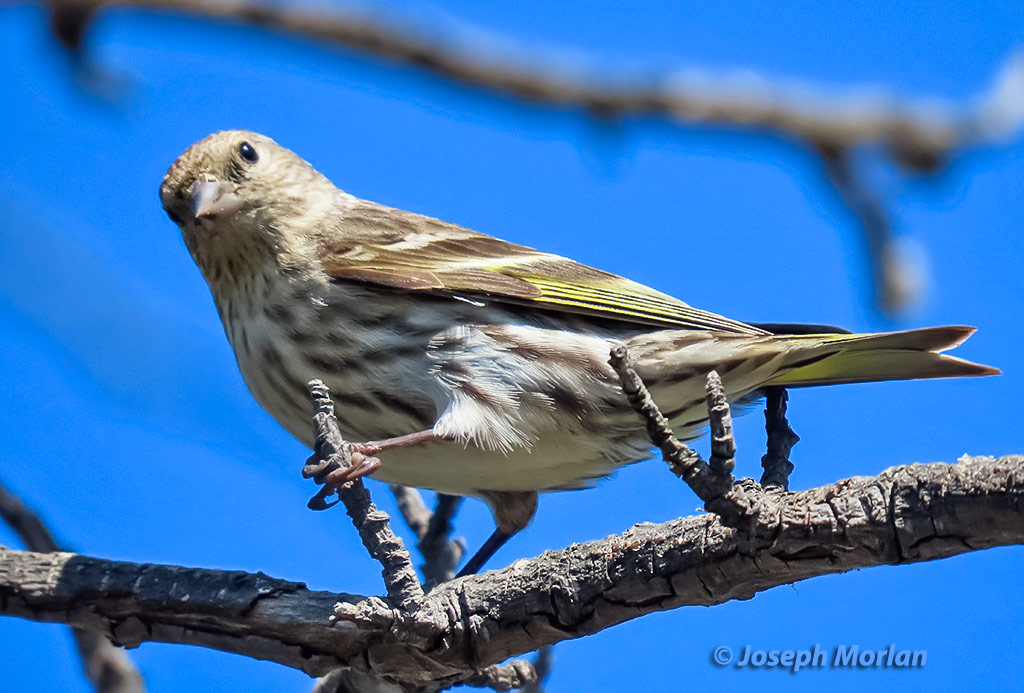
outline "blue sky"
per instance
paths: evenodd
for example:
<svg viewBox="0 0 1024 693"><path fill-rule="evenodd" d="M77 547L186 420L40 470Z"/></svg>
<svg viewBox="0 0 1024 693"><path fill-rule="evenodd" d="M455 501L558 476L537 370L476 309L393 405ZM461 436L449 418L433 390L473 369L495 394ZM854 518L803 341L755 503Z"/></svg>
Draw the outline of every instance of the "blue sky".
<svg viewBox="0 0 1024 693"><path fill-rule="evenodd" d="M800 435L792 484L797 490L916 461L953 461L963 453L999 455L1024 451L1020 424L1021 365L1024 147L1021 140L965 155L940 179L910 179L881 167L872 173L894 214L896 231L926 250L930 289L919 309L896 320L873 312L856 224L822 179L819 162L796 146L763 136L697 132L646 119L600 126L569 110L540 111L467 90L411 69L231 27L128 11L102 17L86 40L95 61L121 81L116 103L83 92L33 6L0 11L0 117L7 153L0 161L0 392L0 478L41 511L67 546L101 557L265 572L323 589L379 594L379 575L342 512L312 513L303 506L312 489L298 474L307 452L254 404L240 378L205 285L156 197L166 167L193 141L224 127L256 129L297 151L348 192L575 258L636 279L710 310L744 320L821 322L863 331L956 323L980 327L958 355L1002 367L1004 376L976 380L874 384L799 391L792 395L791 421ZM748 601L653 615L556 648L551 691L702 687L862 689L867 686L1021 688L1024 552L1003 548L931 563L864 570L773 589ZM1021 39L1024 6L1014 3L870 3L452 2L422 6L395 1L366 8L504 37L519 45L608 64L751 69L775 77L833 85L880 86L899 94L966 99L984 90ZM543 497L535 523L497 556L493 565L696 511L698 500L655 461L624 469L594 490ZM299 671L197 648L147 644L133 652L153 691L307 691L311 682ZM715 646L801 649L815 644L926 649L927 665L915 671L741 671L717 669L708 660ZM0 666L4 691L86 690L70 639L62 627L0 620ZM738 421L738 473L756 476L763 447L762 418L755 412ZM470 501L459 516L458 531L476 546L492 528L486 508ZM372 486L378 503L393 507L382 485ZM17 545L8 529L0 527L0 543Z"/></svg>

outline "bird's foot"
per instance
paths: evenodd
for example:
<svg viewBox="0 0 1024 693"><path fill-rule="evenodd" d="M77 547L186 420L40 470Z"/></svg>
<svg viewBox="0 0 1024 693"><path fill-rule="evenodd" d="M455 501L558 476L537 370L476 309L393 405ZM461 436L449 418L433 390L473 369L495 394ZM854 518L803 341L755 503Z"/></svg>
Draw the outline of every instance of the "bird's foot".
<svg viewBox="0 0 1024 693"><path fill-rule="evenodd" d="M381 440L362 443L344 443L340 453L324 456L318 451L309 457L302 473L305 478L312 478L321 487L317 494L308 501L308 507L315 510L325 510L338 503L338 499L328 503L326 499L346 484L374 473L381 467L381 462L375 455L387 450L430 442L439 438L431 429L414 433Z"/></svg>
<svg viewBox="0 0 1024 693"><path fill-rule="evenodd" d="M328 503L326 499L344 485L373 473L381 467L380 459L356 449L354 445L346 444L342 454L334 454L324 458L315 453L308 459L302 473L305 478L311 478L322 488L306 503L309 508L315 510L325 510L338 503L338 499Z"/></svg>

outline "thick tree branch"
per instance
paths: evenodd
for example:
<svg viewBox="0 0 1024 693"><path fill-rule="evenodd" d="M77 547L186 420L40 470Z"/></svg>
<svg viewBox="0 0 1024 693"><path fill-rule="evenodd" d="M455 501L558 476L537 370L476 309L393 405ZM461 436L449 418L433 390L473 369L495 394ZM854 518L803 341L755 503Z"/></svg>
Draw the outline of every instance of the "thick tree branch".
<svg viewBox="0 0 1024 693"><path fill-rule="evenodd" d="M586 635L647 613L689 605L708 605L749 597L762 590L815 576L884 564L902 564L936 559L990 547L1024 543L1024 456L963 458L956 466L939 463L890 468L876 477L857 477L799 493L761 494L752 481L739 482L759 497L754 531L740 534L723 526L713 514L684 518L658 525L639 525L625 533L518 562L506 569L444 583L425 596L418 611L403 614L384 608L358 623L329 624L326 617L335 601L368 606L365 598L308 591L303 585L245 573L123 563L67 554L41 554L0 549L0 612L39 621L60 622L95 629L119 644L133 646L148 641L189 643L274 661L320 676L344 666L413 685L443 685L468 679L481 669L548 644Z"/></svg>
<svg viewBox="0 0 1024 693"><path fill-rule="evenodd" d="M47 622L58 622L97 630L117 644L130 648L149 641L198 645L280 663L315 674L324 674L358 656L365 642L349 626L331 627L327 618L334 603L347 596L307 590L303 585L270 578L261 574L117 562L66 553L29 553L0 548L0 608L4 613Z"/></svg>

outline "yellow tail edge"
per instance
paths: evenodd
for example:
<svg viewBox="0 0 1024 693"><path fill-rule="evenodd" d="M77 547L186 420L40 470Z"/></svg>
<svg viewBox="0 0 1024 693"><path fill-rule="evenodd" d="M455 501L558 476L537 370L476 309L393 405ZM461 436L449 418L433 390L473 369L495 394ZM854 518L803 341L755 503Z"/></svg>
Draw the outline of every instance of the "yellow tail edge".
<svg viewBox="0 0 1024 693"><path fill-rule="evenodd" d="M999 369L939 353L962 344L976 329L968 326L945 326L886 333L779 336L779 338L794 342L792 370L785 371L764 385L793 387L895 380L985 376L1001 374Z"/></svg>

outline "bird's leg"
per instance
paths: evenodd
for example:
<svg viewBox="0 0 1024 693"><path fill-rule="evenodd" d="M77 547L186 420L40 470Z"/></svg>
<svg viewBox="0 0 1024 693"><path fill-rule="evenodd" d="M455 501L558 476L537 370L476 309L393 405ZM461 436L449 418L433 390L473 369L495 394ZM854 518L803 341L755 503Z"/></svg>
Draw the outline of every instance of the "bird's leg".
<svg viewBox="0 0 1024 693"><path fill-rule="evenodd" d="M497 528L458 573L456 577L461 577L476 574L493 555L513 536Z"/></svg>
<svg viewBox="0 0 1024 693"><path fill-rule="evenodd" d="M536 510L538 495L535 491L488 491L480 494L491 507L498 527L459 572L457 578L477 573L484 565L509 539L528 525Z"/></svg>
<svg viewBox="0 0 1024 693"><path fill-rule="evenodd" d="M336 460L322 460L318 454L311 456L307 462L307 466L304 472L307 477L312 477L320 484L326 484L335 488L346 483L371 474L380 468L381 462L375 455L387 450L444 439L429 429L422 431L381 440L361 443L346 443L349 449L347 463L340 463Z"/></svg>
<svg viewBox="0 0 1024 693"><path fill-rule="evenodd" d="M313 478L322 488L307 504L311 509L322 510L332 507L337 501L328 503L325 499L345 484L374 473L381 467L381 461L375 456L386 450L409 446L418 445L446 438L429 429L423 431L365 443L344 443L345 452L340 457L336 455L325 459L316 451L308 460L302 474L307 478Z"/></svg>
<svg viewBox="0 0 1024 693"><path fill-rule="evenodd" d="M447 438L437 434L431 429L421 431L380 440L361 443L353 443L353 450L367 456L378 454L386 450L423 444Z"/></svg>
<svg viewBox="0 0 1024 693"><path fill-rule="evenodd" d="M375 455L388 450L450 439L429 429L418 432L365 443L345 443L345 454L324 459L317 453L310 457L303 471L304 476L312 478L323 487L308 503L309 508L319 510L329 508L337 502L329 503L325 499L345 484L377 471L382 463ZM509 539L528 525L536 510L538 495L535 491L489 491L480 493L484 500L490 505L498 527L459 573L459 577L476 573Z"/></svg>

